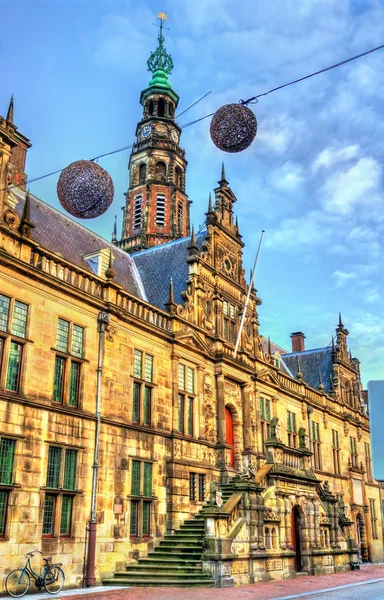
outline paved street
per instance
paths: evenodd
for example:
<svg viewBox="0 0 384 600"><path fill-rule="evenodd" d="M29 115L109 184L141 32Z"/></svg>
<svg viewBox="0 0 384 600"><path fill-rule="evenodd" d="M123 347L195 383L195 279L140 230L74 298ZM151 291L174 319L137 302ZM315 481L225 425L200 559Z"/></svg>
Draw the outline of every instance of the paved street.
<svg viewBox="0 0 384 600"><path fill-rule="evenodd" d="M300 576L295 579L248 585L225 589L209 588L169 588L164 587L154 588L95 588L80 590L63 591L56 597L62 600L88 600L90 593L93 600L218 600L286 600L296 598L303 600L361 600L384 600L384 565L365 565L358 571L320 576ZM33 600L45 600L53 597L48 594L33 594Z"/></svg>

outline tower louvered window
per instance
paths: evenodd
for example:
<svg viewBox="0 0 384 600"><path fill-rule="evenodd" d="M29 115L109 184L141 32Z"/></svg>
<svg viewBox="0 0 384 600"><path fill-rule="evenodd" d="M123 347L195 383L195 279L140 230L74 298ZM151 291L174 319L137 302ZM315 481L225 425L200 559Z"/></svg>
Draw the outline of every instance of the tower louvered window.
<svg viewBox="0 0 384 600"><path fill-rule="evenodd" d="M142 194L139 194L135 196L134 204L133 219L133 228L138 230L141 226L142 214Z"/></svg>
<svg viewBox="0 0 384 600"><path fill-rule="evenodd" d="M177 210L178 228L178 233L181 234L182 234L183 230L183 206L181 202L179 202Z"/></svg>
<svg viewBox="0 0 384 600"><path fill-rule="evenodd" d="M165 196L162 194L158 194L156 200L156 224L161 227L164 227L165 223Z"/></svg>

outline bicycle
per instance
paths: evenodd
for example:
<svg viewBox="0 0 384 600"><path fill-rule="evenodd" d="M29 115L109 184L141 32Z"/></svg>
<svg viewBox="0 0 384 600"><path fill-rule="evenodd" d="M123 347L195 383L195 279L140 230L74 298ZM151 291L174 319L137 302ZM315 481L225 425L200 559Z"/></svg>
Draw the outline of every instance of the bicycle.
<svg viewBox="0 0 384 600"><path fill-rule="evenodd" d="M35 550L25 554L26 562L23 568L19 568L12 571L8 574L5 583L6 590L9 595L16 598L23 596L29 589L31 581L31 576L35 581L35 585L38 590L44 587L46 591L51 594L57 594L62 588L64 584L65 576L61 567L62 563L51 564L51 557L42 558L45 562L41 574L36 573L29 562L36 552L42 554L41 550Z"/></svg>

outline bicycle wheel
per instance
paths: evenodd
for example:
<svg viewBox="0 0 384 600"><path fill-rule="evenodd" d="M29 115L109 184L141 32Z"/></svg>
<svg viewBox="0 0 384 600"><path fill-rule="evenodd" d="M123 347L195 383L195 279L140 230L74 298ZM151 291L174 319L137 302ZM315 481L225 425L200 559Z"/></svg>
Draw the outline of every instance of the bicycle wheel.
<svg viewBox="0 0 384 600"><path fill-rule="evenodd" d="M63 570L59 567L53 566L45 573L43 581L44 585L46 591L51 594L55 594L59 592L62 588L64 584L65 576Z"/></svg>
<svg viewBox="0 0 384 600"><path fill-rule="evenodd" d="M30 577L28 572L23 569L19 568L10 572L7 577L5 581L5 587L8 594L13 597L20 597L24 595L28 590L30 585Z"/></svg>

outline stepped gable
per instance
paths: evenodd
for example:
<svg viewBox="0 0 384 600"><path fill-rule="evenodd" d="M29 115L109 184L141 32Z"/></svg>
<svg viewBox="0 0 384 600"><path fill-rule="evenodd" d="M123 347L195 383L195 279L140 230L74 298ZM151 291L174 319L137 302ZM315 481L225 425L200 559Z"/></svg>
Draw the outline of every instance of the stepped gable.
<svg viewBox="0 0 384 600"><path fill-rule="evenodd" d="M188 247L191 243L191 237L186 237L164 244L147 249L131 255L136 265L141 278L148 301L152 304L163 310L168 298L170 278L172 277L175 303L179 304L183 303L182 293L186 288L186 284L189 272L189 267L187 262L188 252ZM195 235L196 242L199 252L206 235L206 231Z"/></svg>
<svg viewBox="0 0 384 600"><path fill-rule="evenodd" d="M331 390L331 377L333 372L332 363L332 347L327 347L316 349L293 353L285 354L281 357L281 361L295 377L298 369L298 357L300 360L300 369L303 375L303 380L314 389L318 389L320 377L320 373L324 387L324 391L328 394Z"/></svg>
<svg viewBox="0 0 384 600"><path fill-rule="evenodd" d="M94 253L106 248L111 248L113 257L113 268L115 272L114 282L121 286L127 292L141 299L146 300L144 289L134 262L129 255L82 225L31 194L29 194L30 200L30 219L35 226L31 238L42 247L62 257L73 264L93 274L92 269L82 256ZM18 215L22 215L25 202L25 193L18 189L14 189L13 194L19 201L16 208Z"/></svg>

